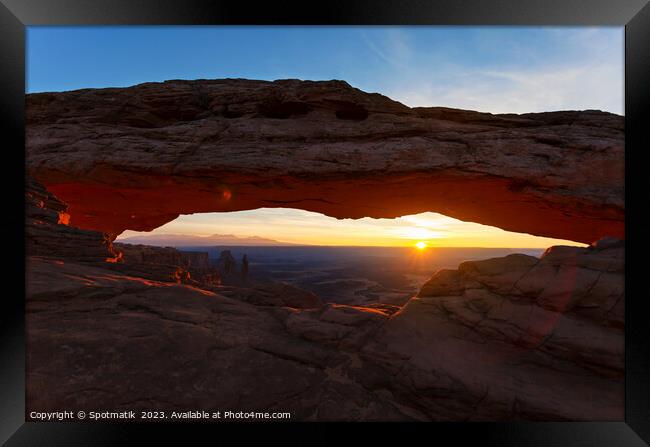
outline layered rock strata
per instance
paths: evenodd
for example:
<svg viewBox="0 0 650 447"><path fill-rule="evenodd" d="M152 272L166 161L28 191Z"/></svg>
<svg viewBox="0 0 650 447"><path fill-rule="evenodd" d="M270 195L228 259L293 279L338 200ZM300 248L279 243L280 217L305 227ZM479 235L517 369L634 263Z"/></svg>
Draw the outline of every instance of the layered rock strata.
<svg viewBox="0 0 650 447"><path fill-rule="evenodd" d="M79 261L101 262L107 259L114 261L119 257L114 249L111 240L105 233L89 230L84 230L68 225L70 218L68 211L68 205L60 200L32 178L27 177L25 181L25 210L26 250L29 255L62 257Z"/></svg>
<svg viewBox="0 0 650 447"><path fill-rule="evenodd" d="M264 207L289 207L319 212L339 218L390 217L433 211L464 220L500 227L507 230L590 243L605 236L624 237L624 117L597 111L575 111L498 115L437 107L409 108L382 95L365 93L341 81L320 82L287 80L273 82L229 79L148 83L126 88L91 89L27 95L27 164L28 172L69 205L72 225L116 235L127 229L148 231L187 213L243 210Z"/></svg>
<svg viewBox="0 0 650 447"><path fill-rule="evenodd" d="M385 374L374 386L387 386L432 418L449 420L534 419L554 420L569 419L588 420L587 414L596 419L622 420L624 404L624 250L622 241L604 240L588 248L558 246L549 248L541 259L517 254L501 258L462 263L457 270L439 270L402 309L388 320L361 351L371 363L379 366Z"/></svg>

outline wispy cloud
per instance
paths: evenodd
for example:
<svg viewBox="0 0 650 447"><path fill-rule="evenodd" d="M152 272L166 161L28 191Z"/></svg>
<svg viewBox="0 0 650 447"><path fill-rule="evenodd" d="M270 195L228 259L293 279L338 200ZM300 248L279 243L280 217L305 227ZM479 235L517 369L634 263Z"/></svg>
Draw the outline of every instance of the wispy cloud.
<svg viewBox="0 0 650 447"><path fill-rule="evenodd" d="M623 115L623 81L620 67L602 64L589 66L571 67L550 67L544 70L508 70L474 71L458 77L459 81L455 85L431 84L424 80L417 86L412 85L407 89L398 89L389 93L392 98L411 106L432 106L437 105L496 113L519 113L561 110L573 110L596 109Z"/></svg>
<svg viewBox="0 0 650 447"><path fill-rule="evenodd" d="M399 68L392 78L384 78L382 89L388 96L410 106L443 106L497 113L518 113L560 110L574 110L595 109L623 114L624 83L622 30L583 29L549 29L544 31L544 45L519 44L508 41L507 51L500 48L499 63L485 61L461 60L436 53L432 57L423 50L418 51L409 47L409 40L401 38L398 46L390 39L365 39L373 52ZM500 43L495 40L491 45L496 46Z"/></svg>
<svg viewBox="0 0 650 447"><path fill-rule="evenodd" d="M392 29L387 29L378 36L370 36L368 32L362 31L360 35L372 53L385 62L394 67L400 69L410 69L410 62L415 52L410 45L408 35L404 30L394 28Z"/></svg>

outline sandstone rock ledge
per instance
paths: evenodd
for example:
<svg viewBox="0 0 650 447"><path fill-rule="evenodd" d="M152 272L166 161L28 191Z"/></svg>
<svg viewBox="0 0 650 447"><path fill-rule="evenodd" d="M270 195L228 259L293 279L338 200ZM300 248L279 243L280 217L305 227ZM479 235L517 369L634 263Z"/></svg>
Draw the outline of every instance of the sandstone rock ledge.
<svg viewBox="0 0 650 447"><path fill-rule="evenodd" d="M69 225L68 205L57 198L42 185L31 177L27 177L25 181L25 209L26 247L28 255L64 257L64 258L77 261L102 262L107 259L114 261L119 257L114 249L110 238L104 233L93 231L83 230Z"/></svg>
<svg viewBox="0 0 650 447"><path fill-rule="evenodd" d="M413 298L379 330L362 350L362 357L386 370L395 393L412 402L431 418L483 420L501 419L586 420L623 420L624 402L624 257L622 241L604 240L589 248L551 247L539 260L523 254L461 264L458 270L440 270L422 288L418 296Z"/></svg>

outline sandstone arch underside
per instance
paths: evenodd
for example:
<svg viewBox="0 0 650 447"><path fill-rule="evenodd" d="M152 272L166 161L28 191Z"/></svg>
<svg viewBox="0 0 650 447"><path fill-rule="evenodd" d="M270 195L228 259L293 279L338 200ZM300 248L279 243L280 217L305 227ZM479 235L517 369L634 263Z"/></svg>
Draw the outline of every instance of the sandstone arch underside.
<svg viewBox="0 0 650 447"><path fill-rule="evenodd" d="M272 82L229 79L148 83L126 88L91 89L27 95L27 172L69 205L70 225L109 233L113 237L127 229L147 231L175 219L180 214L276 207L301 208L339 218L392 217L429 211L518 232L590 243L604 236L624 238L624 140L623 117L598 111L574 111L498 115L437 107L412 109L381 95L365 93L341 81L321 82L286 80Z"/></svg>

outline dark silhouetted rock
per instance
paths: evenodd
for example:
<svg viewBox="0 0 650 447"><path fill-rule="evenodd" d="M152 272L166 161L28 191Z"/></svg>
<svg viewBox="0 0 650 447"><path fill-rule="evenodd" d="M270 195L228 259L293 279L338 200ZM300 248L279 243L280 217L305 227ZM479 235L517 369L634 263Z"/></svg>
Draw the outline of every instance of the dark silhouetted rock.
<svg viewBox="0 0 650 447"><path fill-rule="evenodd" d="M222 250L219 257L217 261L217 267L222 276L232 276L236 271L237 263L232 254L230 250Z"/></svg>
<svg viewBox="0 0 650 447"><path fill-rule="evenodd" d="M120 243L113 243L114 250L120 253L120 262L107 268L132 275L159 281L172 281L178 283L197 284L211 286L220 284L220 275L216 268L211 266L207 252L190 252L180 251L172 247L161 247Z"/></svg>

